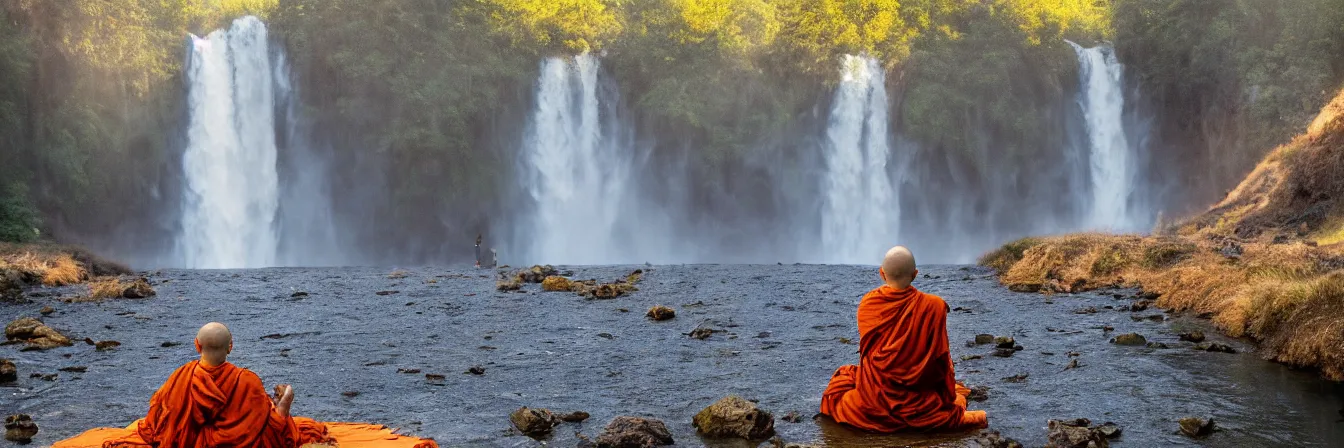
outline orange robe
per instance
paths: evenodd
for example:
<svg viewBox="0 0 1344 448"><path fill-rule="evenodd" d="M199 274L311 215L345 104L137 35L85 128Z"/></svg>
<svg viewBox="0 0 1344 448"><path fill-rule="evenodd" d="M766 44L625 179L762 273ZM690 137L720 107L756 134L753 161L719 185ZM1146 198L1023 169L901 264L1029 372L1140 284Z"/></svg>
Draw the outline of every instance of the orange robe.
<svg viewBox="0 0 1344 448"><path fill-rule="evenodd" d="M255 373L226 362L217 366L207 366L199 361L191 361L176 370L151 398L149 411L145 418L137 421L135 433L103 442L103 448L172 447L176 448L217 447L295 448L308 443L330 443L326 426L311 419L286 417L278 413L260 379Z"/></svg>
<svg viewBox="0 0 1344 448"><path fill-rule="evenodd" d="M889 432L912 430L962 430L988 427L985 411L967 411L965 397L969 390L955 382L946 326L948 307L940 297L918 291L913 286L902 290L884 285L864 295L858 308L857 317L860 339L860 364L842 366L834 374L822 398L820 412L839 422L870 431Z"/></svg>

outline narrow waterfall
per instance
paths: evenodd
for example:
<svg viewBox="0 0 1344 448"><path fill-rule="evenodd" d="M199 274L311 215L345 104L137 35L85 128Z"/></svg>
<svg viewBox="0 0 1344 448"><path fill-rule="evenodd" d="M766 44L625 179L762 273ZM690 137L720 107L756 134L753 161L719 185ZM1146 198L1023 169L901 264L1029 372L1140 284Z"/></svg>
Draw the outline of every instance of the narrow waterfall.
<svg viewBox="0 0 1344 448"><path fill-rule="evenodd" d="M523 152L526 187L536 205L536 210L522 238L521 256L529 263L597 264L614 262L621 257L617 228L619 200L626 190L623 160L630 156L616 151L604 132L598 93L599 60L594 55L584 54L571 58L550 57L543 61L536 89L536 105Z"/></svg>
<svg viewBox="0 0 1344 448"><path fill-rule="evenodd" d="M282 47L271 48L276 116L277 170L280 175L280 201L276 216L278 241L276 251L276 264L282 266L335 266L352 262L345 246L339 241L330 181L330 151L321 152L328 147L315 145L310 121L301 113L299 92L290 69L286 53Z"/></svg>
<svg viewBox="0 0 1344 448"><path fill-rule="evenodd" d="M878 61L865 56L845 55L841 68L842 78L833 101L824 146L825 173L822 180L821 191L824 198L821 222L821 261L829 263L869 264L879 260L885 249L898 242L900 216L894 187L887 169L889 150L887 119L888 115L884 73Z"/></svg>
<svg viewBox="0 0 1344 448"><path fill-rule="evenodd" d="M277 235L274 223L278 205L273 85L266 27L258 18L249 16L235 20L229 30L217 30L202 38L192 35L186 71L189 119L186 147L182 158L185 186L181 232L178 244L184 266L190 268L238 268L272 266L276 261Z"/></svg>
<svg viewBox="0 0 1344 448"><path fill-rule="evenodd" d="M1121 231L1134 230L1139 226L1128 202L1134 189L1134 170L1133 149L1128 141L1124 125L1124 100L1122 78L1123 67L1118 61L1112 49L1104 46L1085 48L1070 41L1079 59L1080 87L1078 102L1084 113L1089 144L1087 156L1090 179L1091 194L1085 226L1092 229Z"/></svg>

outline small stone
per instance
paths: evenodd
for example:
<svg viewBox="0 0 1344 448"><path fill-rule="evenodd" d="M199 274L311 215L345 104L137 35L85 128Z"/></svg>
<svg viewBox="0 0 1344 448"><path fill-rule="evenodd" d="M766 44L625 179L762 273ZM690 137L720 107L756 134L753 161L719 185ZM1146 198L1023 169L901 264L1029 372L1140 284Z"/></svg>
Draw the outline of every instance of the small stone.
<svg viewBox="0 0 1344 448"><path fill-rule="evenodd" d="M1143 336L1135 333L1125 333L1117 336L1111 339L1110 342L1118 345L1137 346L1146 345L1147 341Z"/></svg>
<svg viewBox="0 0 1344 448"><path fill-rule="evenodd" d="M996 348L993 355L997 357L1005 357L1003 358L1012 357L1017 351L1010 348Z"/></svg>
<svg viewBox="0 0 1344 448"><path fill-rule="evenodd" d="M469 368L466 372L471 374L478 375L483 375L485 372L485 368L479 365L476 365Z"/></svg>
<svg viewBox="0 0 1344 448"><path fill-rule="evenodd" d="M95 347L96 351L103 351L110 350L114 348L118 347L122 344L120 342L111 340L107 340L103 341L99 341L95 343Z"/></svg>
<svg viewBox="0 0 1344 448"><path fill-rule="evenodd" d="M795 411L791 411L781 418L784 422L792 423L798 423L802 421L802 417Z"/></svg>
<svg viewBox="0 0 1344 448"><path fill-rule="evenodd" d="M1024 373L1022 374L1014 375L1009 377L1005 377L1000 380L1011 383L1021 383L1026 381L1029 377L1029 373Z"/></svg>
<svg viewBox="0 0 1344 448"><path fill-rule="evenodd" d="M1140 300L1133 302L1130 306L1130 311L1135 312L1140 312L1148 309L1151 304L1150 300Z"/></svg>
<svg viewBox="0 0 1344 448"><path fill-rule="evenodd" d="M1108 439L1098 431L1089 427L1091 421L1081 418L1079 419L1062 421L1058 420L1048 420L1047 447L1056 448L1108 448Z"/></svg>
<svg viewBox="0 0 1344 448"><path fill-rule="evenodd" d="M15 382L18 378L16 365L9 359L0 358L0 384Z"/></svg>
<svg viewBox="0 0 1344 448"><path fill-rule="evenodd" d="M774 416L769 412L758 408L756 404L735 395L729 395L703 409L693 417L693 425L699 433L709 437L726 438L730 437L751 440L762 440L774 435Z"/></svg>
<svg viewBox="0 0 1344 448"><path fill-rule="evenodd" d="M1234 354L1238 352L1232 347L1224 344L1214 343L1210 343L1205 350L1209 352L1217 352Z"/></svg>
<svg viewBox="0 0 1344 448"><path fill-rule="evenodd" d="M980 355L965 355L960 358L962 360L960 361L965 361L981 359L984 358Z"/></svg>
<svg viewBox="0 0 1344 448"><path fill-rule="evenodd" d="M54 308L53 308L49 306L45 306L38 312L44 316L50 315L51 314L55 312Z"/></svg>
<svg viewBox="0 0 1344 448"><path fill-rule="evenodd" d="M612 420L596 440L596 445L601 448L645 448L653 446L672 445L674 440L663 422L658 420L624 416L620 416Z"/></svg>
<svg viewBox="0 0 1344 448"><path fill-rule="evenodd" d="M676 314L675 310L666 306L658 305L653 307L646 313L646 317L656 321L661 321L673 319Z"/></svg>
<svg viewBox="0 0 1344 448"><path fill-rule="evenodd" d="M966 397L969 401L981 402L985 401L989 398L988 395L990 388L986 386L976 386L968 388L971 390Z"/></svg>
<svg viewBox="0 0 1344 448"><path fill-rule="evenodd" d="M542 289L545 291L562 291L566 292L571 291L573 284L569 279L562 276L554 276L549 276L543 279L542 284Z"/></svg>
<svg viewBox="0 0 1344 448"><path fill-rule="evenodd" d="M1109 439L1119 437L1122 432L1122 428L1111 422L1107 422L1095 428L1101 435Z"/></svg>
<svg viewBox="0 0 1344 448"><path fill-rule="evenodd" d="M612 339L614 339L614 335L607 333L603 332L605 333L600 333L596 336L611 340Z"/></svg>
<svg viewBox="0 0 1344 448"><path fill-rule="evenodd" d="M510 414L510 420L514 427L524 434L533 437L541 437L550 434L552 430L558 423L559 419L550 411L546 409L534 409L526 407L522 407Z"/></svg>
<svg viewBox="0 0 1344 448"><path fill-rule="evenodd" d="M293 298L297 298L308 297L310 293L303 291L299 291L292 293L290 297Z"/></svg>
<svg viewBox="0 0 1344 448"><path fill-rule="evenodd" d="M559 419L565 422L574 423L578 423L586 420L590 417L589 413L582 411L575 411L570 413L559 416Z"/></svg>
<svg viewBox="0 0 1344 448"><path fill-rule="evenodd" d="M1195 343L1199 343L1205 341L1205 336L1203 332L1199 330L1181 333L1179 335L1180 340L1187 341Z"/></svg>
<svg viewBox="0 0 1344 448"><path fill-rule="evenodd" d="M496 288L499 291L516 291L521 289L523 281L520 277L514 275L514 277L497 281Z"/></svg>
<svg viewBox="0 0 1344 448"><path fill-rule="evenodd" d="M167 348L174 347L182 344L179 342L165 341L160 344L160 347Z"/></svg>
<svg viewBox="0 0 1344 448"><path fill-rule="evenodd" d="M360 395L360 392L356 391L345 391L341 393L342 395L348 398L352 398L356 397Z"/></svg>
<svg viewBox="0 0 1344 448"><path fill-rule="evenodd" d="M983 448L1023 448L1022 444L1014 439L1003 437L998 431L985 429L974 439L974 444L968 446Z"/></svg>
<svg viewBox="0 0 1344 448"><path fill-rule="evenodd" d="M977 334L974 341L976 345L983 344L987 344L995 342L995 337L991 334Z"/></svg>
<svg viewBox="0 0 1344 448"><path fill-rule="evenodd" d="M694 330L688 334L692 338L703 340L708 338L716 331L709 328L701 327Z"/></svg>
<svg viewBox="0 0 1344 448"><path fill-rule="evenodd" d="M15 414L7 417L5 421L5 439L20 444L26 444L31 442L33 437L39 432L39 428L32 420L30 416L25 414Z"/></svg>
<svg viewBox="0 0 1344 448"><path fill-rule="evenodd" d="M1094 314L1099 311L1094 307L1087 307L1074 310L1074 314Z"/></svg>
<svg viewBox="0 0 1344 448"><path fill-rule="evenodd" d="M994 342L998 348L1007 348L1012 349L1015 345L1015 341L1013 337L1006 336L995 337Z"/></svg>
<svg viewBox="0 0 1344 448"><path fill-rule="evenodd" d="M129 285L124 288L122 292L122 297L129 299L138 299L150 297L157 294L149 284L147 278L141 277L135 280Z"/></svg>
<svg viewBox="0 0 1344 448"><path fill-rule="evenodd" d="M1019 345L1014 345L1013 348L1014 351L1020 351L1024 350L1024 347L1022 345L1018 344Z"/></svg>
<svg viewBox="0 0 1344 448"><path fill-rule="evenodd" d="M1109 325L1106 325L1102 327L1103 332L1109 332L1114 331L1114 327Z"/></svg>
<svg viewBox="0 0 1344 448"><path fill-rule="evenodd" d="M382 291L378 291L374 294L381 296L385 296L399 293L399 291L395 290L386 290Z"/></svg>
<svg viewBox="0 0 1344 448"><path fill-rule="evenodd" d="M46 381L54 381L58 378L58 374L45 374L35 373L31 376Z"/></svg>
<svg viewBox="0 0 1344 448"><path fill-rule="evenodd" d="M1149 342L1145 345L1149 348L1158 349L1167 349L1170 347L1164 343L1160 342L1152 341L1154 342Z"/></svg>
<svg viewBox="0 0 1344 448"><path fill-rule="evenodd" d="M1192 438L1202 438L1214 432L1216 425L1213 419L1207 419L1195 417L1187 417L1179 420L1180 431L1185 435Z"/></svg>
<svg viewBox="0 0 1344 448"><path fill-rule="evenodd" d="M1079 362L1077 358L1072 358L1063 370L1067 370L1079 368L1080 366Z"/></svg>
<svg viewBox="0 0 1344 448"><path fill-rule="evenodd" d="M70 367L66 367L58 369L60 371L78 373L83 373L87 371L87 366L71 366Z"/></svg>
<svg viewBox="0 0 1344 448"><path fill-rule="evenodd" d="M445 380L447 376L440 374L436 374L428 373L424 375L427 381L434 382L441 382Z"/></svg>

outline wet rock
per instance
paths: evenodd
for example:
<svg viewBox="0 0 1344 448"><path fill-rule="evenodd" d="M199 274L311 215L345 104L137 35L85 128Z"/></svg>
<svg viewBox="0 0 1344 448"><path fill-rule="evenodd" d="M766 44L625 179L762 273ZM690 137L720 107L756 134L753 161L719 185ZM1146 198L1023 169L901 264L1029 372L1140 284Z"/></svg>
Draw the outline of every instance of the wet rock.
<svg viewBox="0 0 1344 448"><path fill-rule="evenodd" d="M128 299L139 299L157 295L155 291L149 284L147 279L143 277L139 277L124 287L121 296Z"/></svg>
<svg viewBox="0 0 1344 448"><path fill-rule="evenodd" d="M122 344L120 342L112 340L106 340L104 341L99 341L94 344L96 351L103 351L110 350L114 348L118 347Z"/></svg>
<svg viewBox="0 0 1344 448"><path fill-rule="evenodd" d="M298 291L293 293L289 296L292 298L297 298L308 297L310 293L303 291Z"/></svg>
<svg viewBox="0 0 1344 448"><path fill-rule="evenodd" d="M968 448L1023 448L1022 444L1014 439L1003 437L998 431L992 430L982 430L976 437L967 444Z"/></svg>
<svg viewBox="0 0 1344 448"><path fill-rule="evenodd" d="M960 359L962 360L960 361L965 361L981 359L984 358L980 355L963 355Z"/></svg>
<svg viewBox="0 0 1344 448"><path fill-rule="evenodd" d="M1006 336L995 337L994 342L998 348L1005 348L1012 349L1015 345L1015 341L1013 337Z"/></svg>
<svg viewBox="0 0 1344 448"><path fill-rule="evenodd" d="M542 289L545 291L550 291L554 292L559 291L563 291L567 292L570 291L573 284L568 278L560 276L556 276L552 275L545 278L542 282Z"/></svg>
<svg viewBox="0 0 1344 448"><path fill-rule="evenodd" d="M44 350L57 347L73 345L68 337L47 326L37 319L26 317L15 320L5 327L6 339L12 341L25 341L28 345L24 350Z"/></svg>
<svg viewBox="0 0 1344 448"><path fill-rule="evenodd" d="M1014 345L1013 348L1014 351L1020 351L1024 350L1024 347L1022 345L1018 344L1019 345Z"/></svg>
<svg viewBox="0 0 1344 448"><path fill-rule="evenodd" d="M1160 297L1159 293L1148 291L1142 291L1144 292L1137 293L1134 297L1141 299L1141 300L1154 301Z"/></svg>
<svg viewBox="0 0 1344 448"><path fill-rule="evenodd" d="M360 395L360 391L345 391L340 394L344 396L345 397L350 398L354 398Z"/></svg>
<svg viewBox="0 0 1344 448"><path fill-rule="evenodd" d="M1205 336L1203 332L1198 330L1193 331L1181 333L1179 335L1180 340L1198 343L1205 341Z"/></svg>
<svg viewBox="0 0 1344 448"><path fill-rule="evenodd" d="M524 434L533 437L542 437L550 434L553 428L558 424L559 420L552 412L546 409L534 409L526 407L522 407L510 414L510 420L514 427Z"/></svg>
<svg viewBox="0 0 1344 448"><path fill-rule="evenodd" d="M46 381L54 381L58 378L58 374L48 374L34 373L30 375L30 378L37 378Z"/></svg>
<svg viewBox="0 0 1344 448"><path fill-rule="evenodd" d="M427 381L432 382L442 382L446 380L446 376L441 374L436 374L428 373L424 375Z"/></svg>
<svg viewBox="0 0 1344 448"><path fill-rule="evenodd" d="M1029 373L1022 373L1024 374L1013 375L1013 376L1001 378L1002 381L1010 383L1021 383L1026 381L1029 377Z"/></svg>
<svg viewBox="0 0 1344 448"><path fill-rule="evenodd" d="M978 345L982 344L986 344L993 343L995 339L995 336L991 334L977 334L975 337L974 343Z"/></svg>
<svg viewBox="0 0 1344 448"><path fill-rule="evenodd" d="M382 290L384 291L379 291L375 292L376 295L383 296L397 294L400 292L397 290Z"/></svg>
<svg viewBox="0 0 1344 448"><path fill-rule="evenodd" d="M39 431L38 427L28 414L15 414L7 417L5 421L5 439L20 444L25 444L30 443L32 439Z"/></svg>
<svg viewBox="0 0 1344 448"><path fill-rule="evenodd" d="M54 313L55 312L54 308L53 308L49 306L45 306L38 312L44 316L47 316Z"/></svg>
<svg viewBox="0 0 1344 448"><path fill-rule="evenodd" d="M1139 300L1134 302L1130 306L1130 311L1134 312L1138 312L1143 311L1149 308L1152 302L1148 300Z"/></svg>
<svg viewBox="0 0 1344 448"><path fill-rule="evenodd" d="M528 283L540 283L544 282L545 278L552 276L558 276L558 272L553 266L547 265L535 265L531 267L519 270L515 275L523 282Z"/></svg>
<svg viewBox="0 0 1344 448"><path fill-rule="evenodd" d="M1119 345L1134 346L1141 346L1146 345L1147 341L1146 338L1141 335L1134 333L1125 333L1127 334L1122 334L1115 337L1110 340L1111 343Z"/></svg>
<svg viewBox="0 0 1344 448"><path fill-rule="evenodd" d="M1154 349L1167 349L1170 347L1164 343L1153 341L1155 342L1147 342L1146 347Z"/></svg>
<svg viewBox="0 0 1344 448"><path fill-rule="evenodd" d="M496 288L499 291L516 291L521 289L523 283L521 278L517 276L514 276L510 278L497 281Z"/></svg>
<svg viewBox="0 0 1344 448"><path fill-rule="evenodd" d="M589 413L582 411L575 411L568 414L565 414L558 417L561 421L572 423L578 423L586 420L590 417Z"/></svg>
<svg viewBox="0 0 1344 448"><path fill-rule="evenodd" d="M985 386L976 386L968 388L971 390L966 397L968 401L982 402L987 400L990 388Z"/></svg>
<svg viewBox="0 0 1344 448"><path fill-rule="evenodd" d="M993 355L997 357L1005 357L1003 358L1011 357L1017 352L1011 348L996 348Z"/></svg>
<svg viewBox="0 0 1344 448"><path fill-rule="evenodd" d="M658 305L651 308L646 314L647 317L656 321L662 321L674 318L676 314L674 309L662 305Z"/></svg>
<svg viewBox="0 0 1344 448"><path fill-rule="evenodd" d="M1099 311L1094 307L1087 307L1074 310L1074 314L1094 314Z"/></svg>
<svg viewBox="0 0 1344 448"><path fill-rule="evenodd" d="M1107 438L1099 431L1089 427L1090 421L1082 418L1073 420L1049 420L1046 448L1105 448L1109 446Z"/></svg>
<svg viewBox="0 0 1344 448"><path fill-rule="evenodd" d="M1079 360L1076 358L1072 358L1074 359L1070 359L1069 363L1067 364L1063 370L1067 370L1079 368L1080 366Z"/></svg>
<svg viewBox="0 0 1344 448"><path fill-rule="evenodd" d="M1102 328L1103 332L1109 332L1114 331L1114 327L1109 325L1104 325Z"/></svg>
<svg viewBox="0 0 1344 448"><path fill-rule="evenodd" d="M181 343L179 342L167 341L160 343L160 347L167 348L173 347L181 345Z"/></svg>
<svg viewBox="0 0 1344 448"><path fill-rule="evenodd" d="M774 434L774 416L769 412L758 408L756 404L735 395L729 395L703 409L693 417L693 426L702 434L709 437L727 438L732 437L750 440L763 440Z"/></svg>
<svg viewBox="0 0 1344 448"><path fill-rule="evenodd" d="M1122 428L1111 422L1107 422L1095 428L1103 437L1110 439L1115 438L1120 436L1122 432Z"/></svg>
<svg viewBox="0 0 1344 448"><path fill-rule="evenodd" d="M83 373L87 371L87 366L69 366L71 367L66 367L58 369L60 371L76 373Z"/></svg>
<svg viewBox="0 0 1344 448"><path fill-rule="evenodd" d="M784 422L792 423L798 423L802 421L802 416L795 411L791 411L781 418Z"/></svg>
<svg viewBox="0 0 1344 448"><path fill-rule="evenodd" d="M484 367L479 365L476 365L469 368L465 373L477 375L483 375L486 371Z"/></svg>
<svg viewBox="0 0 1344 448"><path fill-rule="evenodd" d="M421 369L412 369L400 368L396 371L399 373L408 374L417 374L421 373Z"/></svg>
<svg viewBox="0 0 1344 448"><path fill-rule="evenodd" d="M1179 424L1181 433L1192 438L1202 438L1214 432L1216 425L1212 418L1207 419L1195 417L1187 417L1179 420Z"/></svg>
<svg viewBox="0 0 1344 448"><path fill-rule="evenodd" d="M671 445L675 442L663 422L658 420L624 416L620 416L612 420L596 440L596 446L600 448L644 448L665 445Z"/></svg>
<svg viewBox="0 0 1344 448"><path fill-rule="evenodd" d="M1230 346L1224 344L1214 343L1208 343L1206 348L1204 350L1211 352L1217 352L1233 354L1237 353L1237 350Z"/></svg>
<svg viewBox="0 0 1344 448"><path fill-rule="evenodd" d="M18 378L16 365L9 359L0 358L0 384L16 382Z"/></svg>
<svg viewBox="0 0 1344 448"><path fill-rule="evenodd" d="M705 327L700 327L691 331L688 335L692 338L698 339L702 340L707 339L714 333L724 331L722 330L717 330Z"/></svg>

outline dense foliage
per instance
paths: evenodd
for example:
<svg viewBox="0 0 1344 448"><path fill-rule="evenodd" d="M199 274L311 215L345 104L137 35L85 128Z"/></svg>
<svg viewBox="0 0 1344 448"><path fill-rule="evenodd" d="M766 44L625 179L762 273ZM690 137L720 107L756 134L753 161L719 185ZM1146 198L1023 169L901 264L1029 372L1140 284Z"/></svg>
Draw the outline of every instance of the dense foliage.
<svg viewBox="0 0 1344 448"><path fill-rule="evenodd" d="M143 233L168 232L173 224L162 215L175 208L183 99L181 68L185 32L203 34L242 14L261 14L288 50L307 114L332 153L340 178L385 182L376 215L408 234L474 235L505 207L521 121L525 123L540 57L603 53L604 75L615 83L640 135L656 144L655 151L688 154L701 181L773 140L796 140L838 81L840 55L863 53L882 60L893 102L892 130L981 174L1001 164L1029 166L1063 143L1058 132L1077 86L1076 59L1065 38L1087 45L1113 40L1169 144L1160 151L1176 166L1210 165L1205 184L1226 186L1272 143L1292 133L1340 82L1344 21L1340 0L1229 1L1172 0L433 0L126 0L12 0L0 8L0 181L28 186L0 188L0 229L41 227L48 233L77 239L123 225L138 225Z"/></svg>

